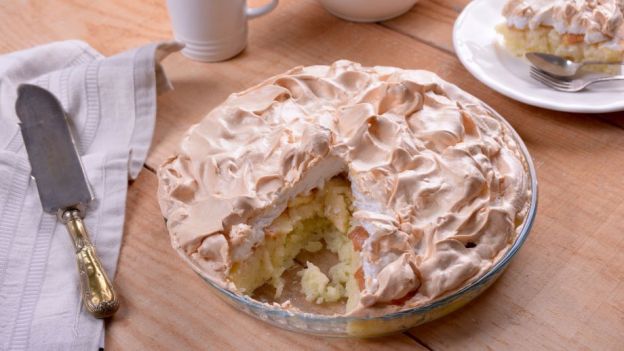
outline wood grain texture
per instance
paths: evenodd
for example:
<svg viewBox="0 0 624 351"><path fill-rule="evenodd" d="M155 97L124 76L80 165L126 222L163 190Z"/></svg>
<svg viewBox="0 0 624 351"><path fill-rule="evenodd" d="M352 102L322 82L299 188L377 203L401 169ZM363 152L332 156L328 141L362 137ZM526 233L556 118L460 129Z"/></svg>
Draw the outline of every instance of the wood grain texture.
<svg viewBox="0 0 624 351"><path fill-rule="evenodd" d="M431 70L488 103L510 121L527 144L537 167L540 190L539 211L532 234L501 279L477 300L453 314L410 331L410 335L369 341L314 338L282 331L242 315L215 298L208 288L176 257L169 244L155 199L155 175L146 171L130 188L125 234L116 281L126 307L107 325L107 345L112 349L172 348L189 349L219 348L224 349L384 349L419 347L413 336L433 350L532 349L564 350L577 349L619 350L624 344L624 209L624 180L624 113L587 115L553 112L518 103L490 90L471 76L452 53L452 23L469 0L421 0L407 15L379 24L354 24L332 17L313 0L282 0L276 12L251 22L249 47L240 55L227 62L212 64L192 62L176 53L163 63L177 90L159 97L157 127L147 165L152 170L174 153L183 133L232 92L240 91L297 65L326 64L344 58L370 65L387 65ZM74 38L85 39L99 51L108 55L152 41L171 37L164 1L153 0L92 2L84 0L26 1L6 0L0 3L0 52L8 52L55 40Z"/></svg>
<svg viewBox="0 0 624 351"><path fill-rule="evenodd" d="M383 22L383 25L396 31L435 47L448 52L453 52L452 37L452 28L455 20L463 8L469 1L465 0L447 0L443 1L421 0L405 15Z"/></svg>

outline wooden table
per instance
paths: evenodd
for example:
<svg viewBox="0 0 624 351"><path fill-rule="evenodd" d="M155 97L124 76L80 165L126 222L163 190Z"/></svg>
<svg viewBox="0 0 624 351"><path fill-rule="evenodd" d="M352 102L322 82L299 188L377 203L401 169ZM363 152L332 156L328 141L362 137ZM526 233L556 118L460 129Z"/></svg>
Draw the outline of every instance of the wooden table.
<svg viewBox="0 0 624 351"><path fill-rule="evenodd" d="M445 350L624 349L624 113L586 115L552 112L515 102L485 87L467 72L454 55L451 40L452 23L469 0L423 0L403 17L378 24L354 24L330 16L315 0L282 0L275 13L250 22L250 43L245 52L228 62L212 64L193 62L176 53L163 63L177 90L158 98L158 120L152 147L143 173L129 188L125 231L115 282L124 305L117 315L107 323L106 345L109 350L255 349L392 350L400 349ZM472 304L446 317L396 336L369 340L328 339L295 334L266 325L236 311L219 300L173 252L155 197L157 183L154 171L165 158L174 153L182 133L233 92L239 91L294 66L329 63L344 58L367 64L429 69L485 101L506 117L524 139L534 159L540 184L539 211L532 234L503 277ZM0 8L0 53L8 52L56 40L73 38L84 39L103 54L109 55L153 41L172 37L164 0L106 1L73 0L53 1L2 0Z"/></svg>

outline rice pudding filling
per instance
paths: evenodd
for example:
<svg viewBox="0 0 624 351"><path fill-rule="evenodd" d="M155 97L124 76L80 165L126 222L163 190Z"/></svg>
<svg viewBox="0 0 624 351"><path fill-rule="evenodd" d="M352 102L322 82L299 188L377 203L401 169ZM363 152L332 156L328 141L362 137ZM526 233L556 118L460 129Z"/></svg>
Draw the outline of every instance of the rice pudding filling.
<svg viewBox="0 0 624 351"><path fill-rule="evenodd" d="M299 263L307 267L299 271L297 275L301 280L301 290L307 301L319 304L349 299L348 308L355 305L358 287L354 274L361 264L358 253L349 237L352 207L351 191L347 179L339 176L331 179L319 189L314 189L305 194L301 194L290 200L285 211L276 218L265 230L265 240L255 248L253 255L242 262L233 264L229 274L231 280L242 293L251 294L258 288L267 283L275 289L275 298L280 298L284 285L295 283L285 281L282 276L285 271ZM328 250L338 256L338 262L325 273L311 262L296 261L302 251L309 253L315 253L323 249Z"/></svg>
<svg viewBox="0 0 624 351"><path fill-rule="evenodd" d="M271 290L264 302L276 303L285 308L312 311L316 307L344 305L338 314L372 316L422 305L460 289L486 272L510 248L525 218L530 198L527 165L511 128L482 102L430 72L386 67L366 67L343 60L328 66L298 67L231 96L185 135L179 153L159 167L159 202L171 236L172 246L204 277L229 290L254 297L261 291ZM290 294L293 286L309 305L297 305ZM330 252L333 262L315 261L314 254Z"/></svg>

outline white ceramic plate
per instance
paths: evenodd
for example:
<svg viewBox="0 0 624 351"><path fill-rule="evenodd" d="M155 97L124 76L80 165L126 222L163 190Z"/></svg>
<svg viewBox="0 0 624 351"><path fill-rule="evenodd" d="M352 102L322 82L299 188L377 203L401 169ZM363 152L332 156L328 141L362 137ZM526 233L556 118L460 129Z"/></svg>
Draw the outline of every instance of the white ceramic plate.
<svg viewBox="0 0 624 351"><path fill-rule="evenodd" d="M489 87L500 93L518 101L531 105L559 111L586 113L603 113L624 110L624 82L611 82L595 84L585 91L574 93L565 93L552 90L531 79L529 75L529 66L528 62L511 54L502 46L500 37L495 30L495 26L505 21L501 13L505 0L475 0L466 7L455 23L453 34L453 42L456 53L462 63L472 75Z"/></svg>

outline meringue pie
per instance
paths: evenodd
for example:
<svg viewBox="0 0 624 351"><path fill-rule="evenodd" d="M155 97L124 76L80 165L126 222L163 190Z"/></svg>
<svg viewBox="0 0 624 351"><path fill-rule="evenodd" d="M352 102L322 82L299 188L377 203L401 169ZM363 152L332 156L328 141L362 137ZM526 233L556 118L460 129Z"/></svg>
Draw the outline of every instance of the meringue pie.
<svg viewBox="0 0 624 351"><path fill-rule="evenodd" d="M271 291L267 303L305 312L365 316L373 316L425 304L459 290L488 271L513 243L529 209L530 187L526 161L508 124L482 102L430 72L389 67L366 67L343 59L328 66L297 67L242 92L233 94L186 133L178 153L159 167L159 201L175 249L200 274L226 290L256 298L259 291ZM287 289L295 290L314 310L285 297ZM331 257L326 263L313 257Z"/></svg>
<svg viewBox="0 0 624 351"><path fill-rule="evenodd" d="M503 9L503 15L507 21L497 27L497 31L502 34L506 46L512 53L521 56L528 52L539 52L553 54L579 62L584 61L621 62L624 58L624 1L620 0L508 0Z"/></svg>

